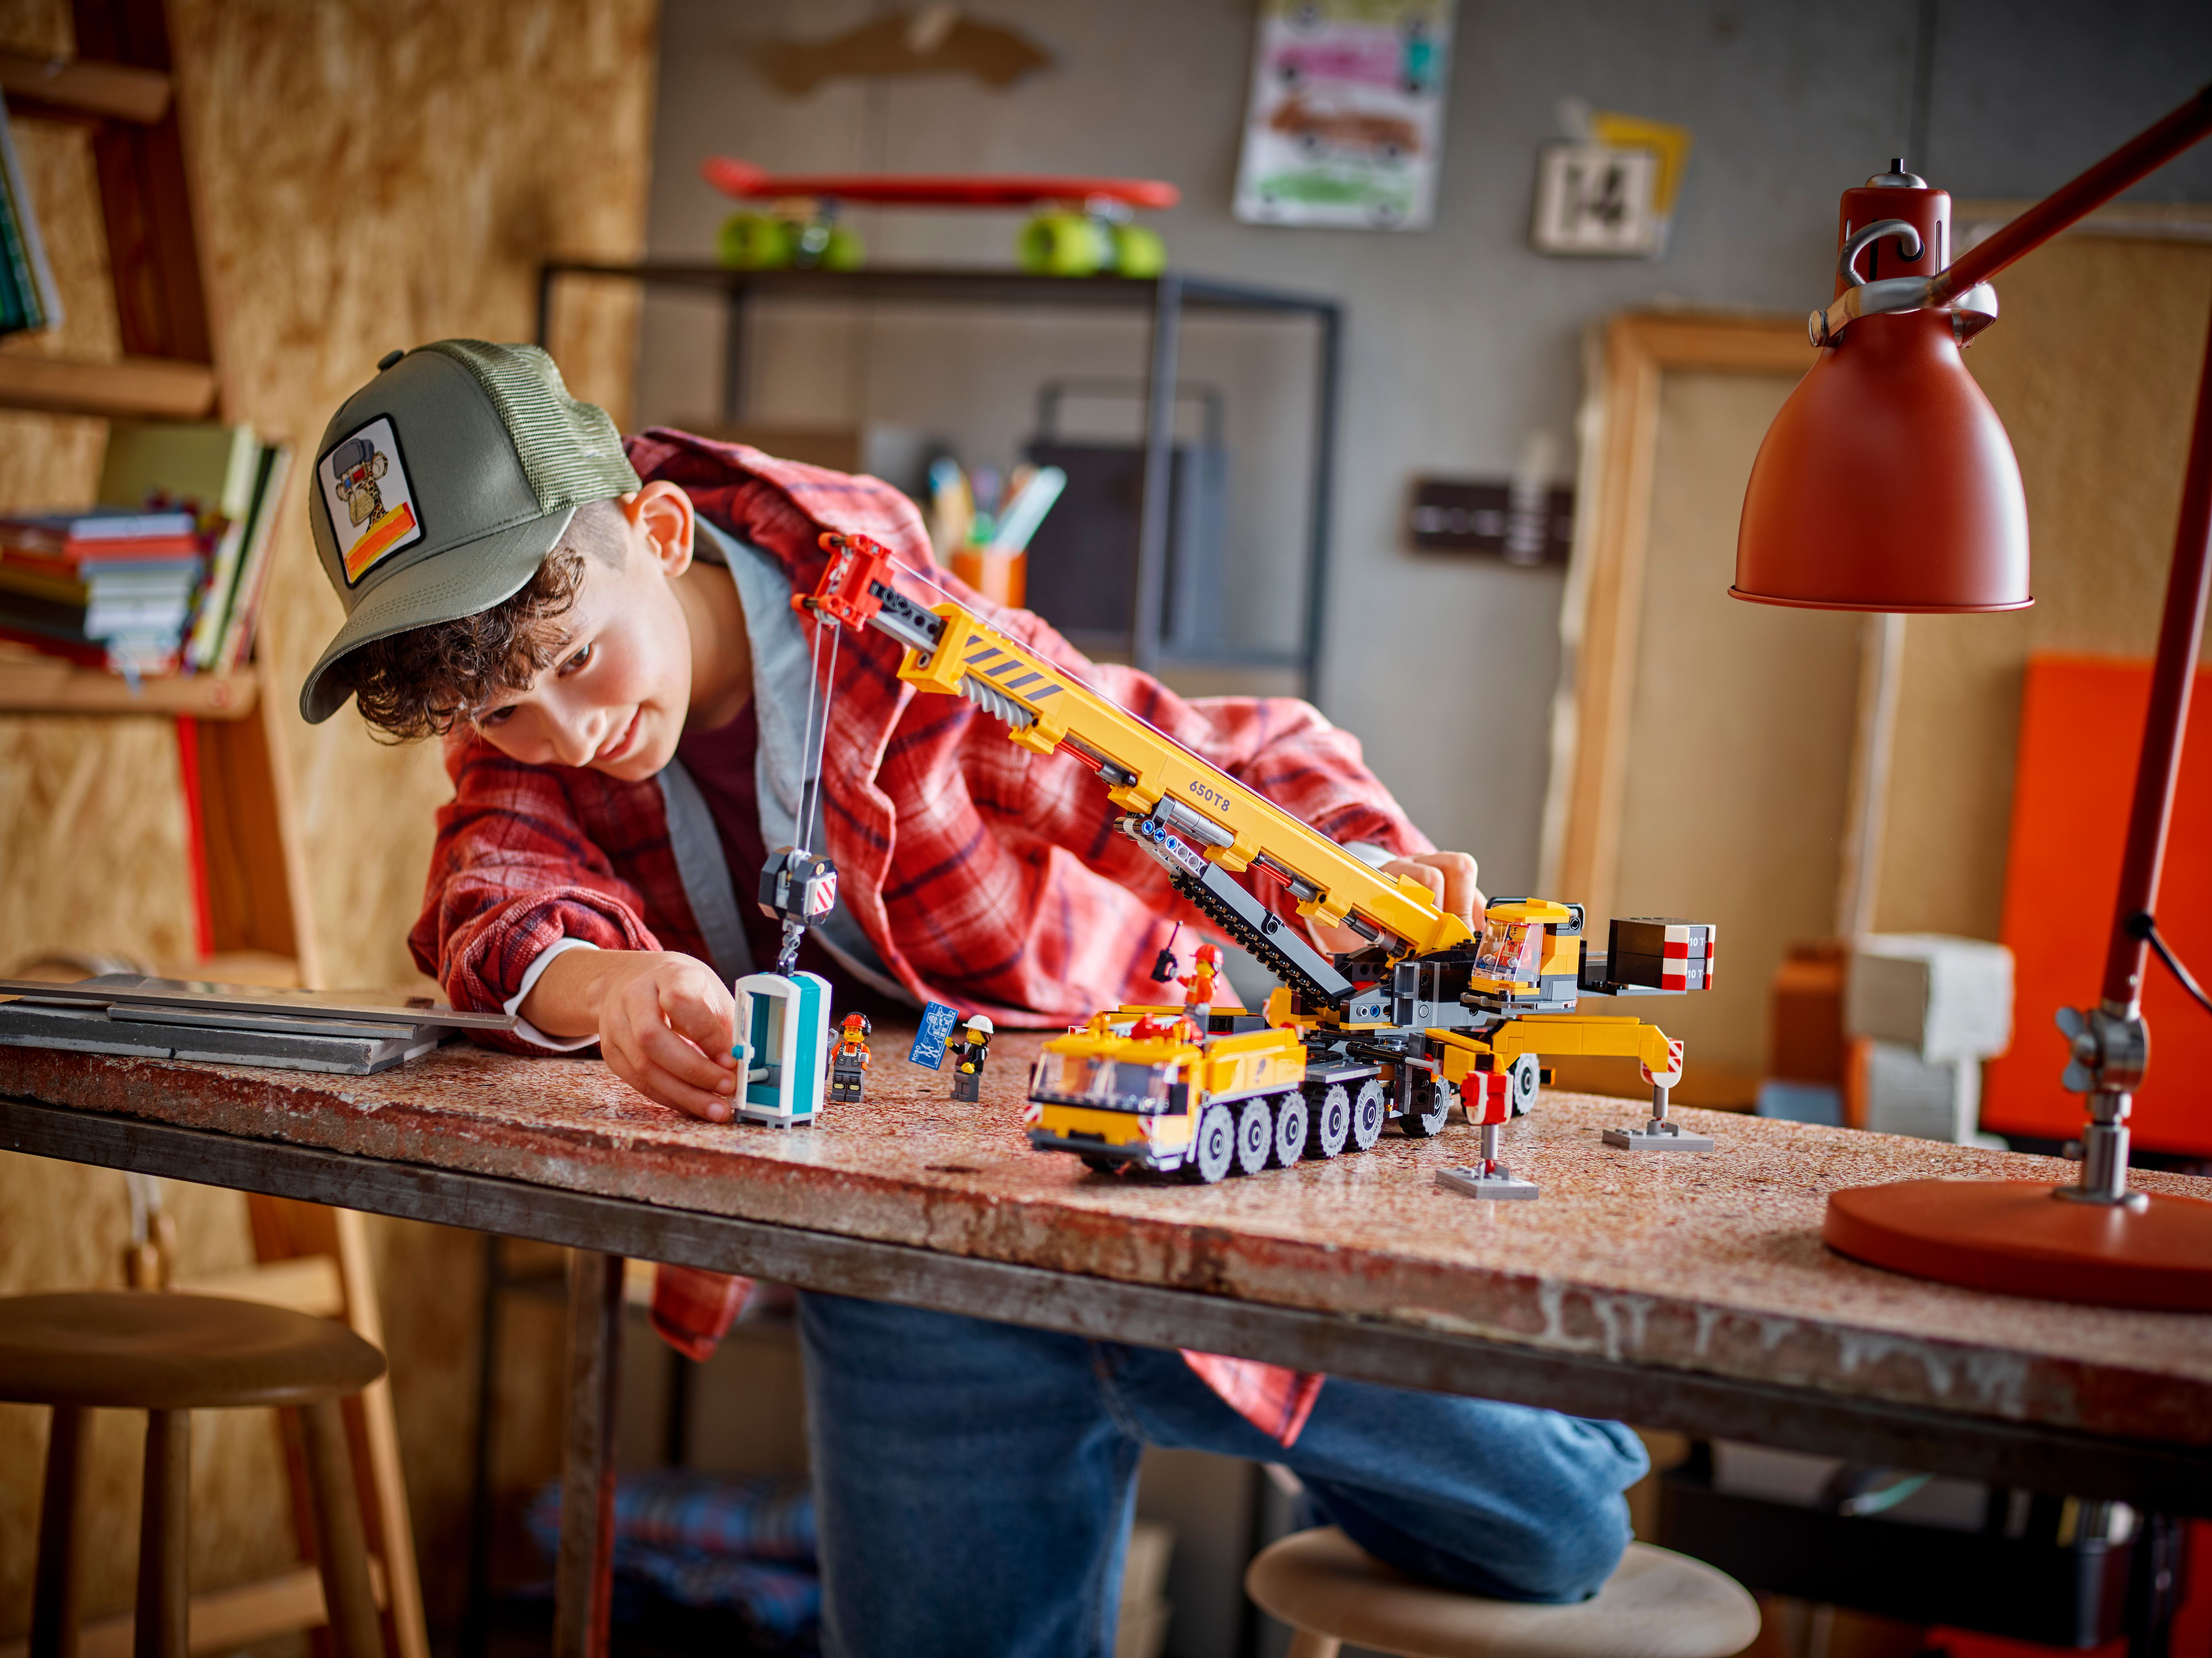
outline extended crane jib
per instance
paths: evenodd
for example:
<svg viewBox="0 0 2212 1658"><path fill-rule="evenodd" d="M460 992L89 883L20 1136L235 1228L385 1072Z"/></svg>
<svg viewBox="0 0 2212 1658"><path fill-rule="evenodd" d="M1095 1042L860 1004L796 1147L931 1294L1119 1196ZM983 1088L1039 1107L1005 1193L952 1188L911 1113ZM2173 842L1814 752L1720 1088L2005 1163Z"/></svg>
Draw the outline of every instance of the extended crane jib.
<svg viewBox="0 0 2212 1658"><path fill-rule="evenodd" d="M820 542L830 558L814 592L794 595L793 607L830 623L876 628L912 653L900 675L927 689L967 697L1009 726L1012 738L1042 753L1069 751L1097 771L1115 800L1130 811L1119 826L1164 865L1176 889L1287 984L1324 1002L1342 1003L1354 986L1333 961L1230 876L1256 863L1280 883L1303 914L1424 954L1467 943L1467 924L1441 909L1420 883L1383 875L1068 672L951 600L933 610L898 590L893 555L866 537L824 534Z"/></svg>

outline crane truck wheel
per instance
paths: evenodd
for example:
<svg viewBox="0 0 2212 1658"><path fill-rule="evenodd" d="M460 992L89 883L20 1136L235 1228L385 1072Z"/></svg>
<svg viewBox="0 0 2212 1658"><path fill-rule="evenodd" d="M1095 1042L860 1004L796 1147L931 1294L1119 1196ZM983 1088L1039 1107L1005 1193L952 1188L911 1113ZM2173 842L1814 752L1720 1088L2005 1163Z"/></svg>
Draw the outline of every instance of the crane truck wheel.
<svg viewBox="0 0 2212 1658"><path fill-rule="evenodd" d="M1514 1061L1509 1071L1507 1092L1510 1114L1516 1116L1527 1114L1536 1099L1540 1079L1540 1064L1534 1054L1523 1054Z"/></svg>
<svg viewBox="0 0 2212 1658"><path fill-rule="evenodd" d="M1370 1078L1363 1083L1352 1103L1351 1138L1355 1149L1363 1151L1370 1149L1379 1139L1385 1117L1385 1102L1382 1085L1378 1078Z"/></svg>
<svg viewBox="0 0 2212 1658"><path fill-rule="evenodd" d="M1265 1097L1253 1097L1243 1102L1238 1111L1237 1121L1237 1172L1244 1175L1255 1175L1267 1168L1273 1145L1273 1127L1267 1101Z"/></svg>
<svg viewBox="0 0 2212 1658"><path fill-rule="evenodd" d="M1193 1145L1179 1171L1186 1181L1213 1185L1227 1175L1237 1157L1237 1125L1229 1106L1217 1104L1206 1107L1200 1118Z"/></svg>
<svg viewBox="0 0 2212 1658"><path fill-rule="evenodd" d="M1299 1161L1305 1152L1309 1141L1309 1114L1306 1101L1302 1094L1294 1089L1272 1096L1273 1131L1271 1162L1273 1166L1286 1167Z"/></svg>
<svg viewBox="0 0 2212 1658"><path fill-rule="evenodd" d="M1411 1086L1408 1108L1399 1120L1403 1133L1410 1138L1427 1138L1443 1131L1451 1108L1459 1102L1459 1089L1449 1081L1423 1074Z"/></svg>
<svg viewBox="0 0 2212 1658"><path fill-rule="evenodd" d="M1349 1090L1340 1083L1307 1090L1310 1114L1304 1156L1317 1159L1334 1158L1344 1150L1349 1133L1351 1117L1351 1096Z"/></svg>

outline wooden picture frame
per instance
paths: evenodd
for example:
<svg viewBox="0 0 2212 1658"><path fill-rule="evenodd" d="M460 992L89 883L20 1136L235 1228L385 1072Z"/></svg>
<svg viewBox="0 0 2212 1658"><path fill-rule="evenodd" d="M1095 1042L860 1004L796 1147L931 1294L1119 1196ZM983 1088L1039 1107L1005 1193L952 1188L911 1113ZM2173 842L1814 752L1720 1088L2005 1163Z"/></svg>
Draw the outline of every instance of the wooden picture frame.
<svg viewBox="0 0 2212 1658"><path fill-rule="evenodd" d="M1586 349L1589 388L1579 420L1582 455L1575 544L1562 609L1562 683L1553 722L1553 762L1546 805L1540 890L1585 902L1594 917L1609 914L1615 883L1652 504L1662 377L1670 371L1802 374L1816 357L1801 320L1682 313L1631 313L1616 317L1594 334Z"/></svg>

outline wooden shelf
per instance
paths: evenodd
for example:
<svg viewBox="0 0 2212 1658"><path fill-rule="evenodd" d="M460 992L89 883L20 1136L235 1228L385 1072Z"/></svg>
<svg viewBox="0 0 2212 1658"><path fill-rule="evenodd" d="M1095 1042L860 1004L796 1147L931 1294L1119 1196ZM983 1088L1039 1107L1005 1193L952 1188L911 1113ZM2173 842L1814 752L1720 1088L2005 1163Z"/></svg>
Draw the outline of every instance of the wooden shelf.
<svg viewBox="0 0 2212 1658"><path fill-rule="evenodd" d="M10 100L18 100L19 112L44 113L44 110L21 110L24 102L68 114L118 119L146 126L159 123L168 112L172 91L171 76L159 70L103 61L48 59L0 51L0 88Z"/></svg>
<svg viewBox="0 0 2212 1658"><path fill-rule="evenodd" d="M18 112L87 125L94 163L89 179L105 227L121 361L98 362L44 355L0 342L0 408L99 418L235 419L225 403L192 205L198 192L184 146L165 0L69 0L78 58L59 61L0 52L0 84ZM294 983L320 983L307 877L284 745L285 699L264 694L259 671L146 679L135 692L123 677L12 647L0 647L0 713L32 716L139 714L176 719L188 823L188 861L200 950L234 959L246 951ZM421 1658L421 1640L401 1640L402 1658Z"/></svg>
<svg viewBox="0 0 2212 1658"><path fill-rule="evenodd" d="M0 353L0 406L55 413L112 417L200 418L214 411L217 391L216 371L210 364L155 357L128 356L113 362L94 362L14 353Z"/></svg>
<svg viewBox="0 0 2212 1658"><path fill-rule="evenodd" d="M241 720L254 709L258 683L251 670L228 674L146 677L136 693L122 676L54 658L28 655L0 657L0 713L113 714L154 714L226 720Z"/></svg>

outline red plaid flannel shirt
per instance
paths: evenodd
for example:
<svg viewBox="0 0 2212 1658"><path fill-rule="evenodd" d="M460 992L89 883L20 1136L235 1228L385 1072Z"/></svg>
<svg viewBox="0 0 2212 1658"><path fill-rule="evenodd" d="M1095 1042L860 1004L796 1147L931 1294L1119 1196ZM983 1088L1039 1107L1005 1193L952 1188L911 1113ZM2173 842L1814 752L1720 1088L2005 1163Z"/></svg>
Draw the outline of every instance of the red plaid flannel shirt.
<svg viewBox="0 0 2212 1658"><path fill-rule="evenodd" d="M824 846L839 869L839 899L908 990L1016 1026L1060 1028L1103 1007L1153 994L1146 973L1173 920L1202 925L1152 860L1115 829L1118 813L1093 775L1069 756L1041 756L1007 740L1003 726L966 701L922 695L898 680L899 646L871 630L843 640L823 759ZM657 785L623 782L589 770L524 765L463 730L446 744L456 798L441 811L423 912L408 941L415 958L462 1008L497 1008L514 996L534 957L563 936L608 948L708 953L682 888ZM700 513L783 564L796 592L814 587L825 563L816 538L824 528L869 536L963 603L1334 840L1370 841L1401 855L1431 848L1361 761L1358 742L1296 700L1223 698L1188 702L1135 670L1090 662L1029 612L996 610L937 566L914 505L889 486L659 428L628 440L638 474L682 486ZM1303 1425L1322 1379L1246 1361L1188 1353L1191 1364L1240 1412L1287 1444ZM663 1267L655 1309L661 1333L695 1354L712 1348L742 1301L742 1286L715 1275ZM519 1038L492 1037L495 1045L534 1053Z"/></svg>

